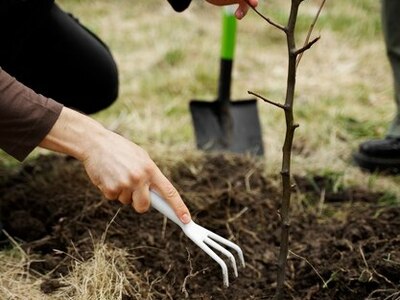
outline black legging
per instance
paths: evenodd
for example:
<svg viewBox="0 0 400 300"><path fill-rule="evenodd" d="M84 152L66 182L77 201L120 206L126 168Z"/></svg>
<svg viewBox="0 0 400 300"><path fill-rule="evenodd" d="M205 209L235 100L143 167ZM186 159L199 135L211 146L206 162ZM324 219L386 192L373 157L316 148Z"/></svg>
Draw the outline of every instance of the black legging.
<svg viewBox="0 0 400 300"><path fill-rule="evenodd" d="M55 3L46 8L31 12L25 11L13 19L6 27L0 25L0 66L19 81L31 88L36 92L62 103L66 106L74 108L88 114L102 110L114 102L118 95L118 71L114 60L106 45L97 37L74 18L60 9Z"/></svg>

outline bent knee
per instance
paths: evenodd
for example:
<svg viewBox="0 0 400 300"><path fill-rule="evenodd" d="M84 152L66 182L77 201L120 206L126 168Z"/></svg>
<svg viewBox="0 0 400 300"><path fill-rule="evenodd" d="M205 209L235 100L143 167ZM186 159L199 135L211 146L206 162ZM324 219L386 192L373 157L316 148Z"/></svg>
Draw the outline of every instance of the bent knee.
<svg viewBox="0 0 400 300"><path fill-rule="evenodd" d="M79 109L88 114L95 113L105 109L112 105L118 97L119 93L119 84L118 71L115 62L107 67L103 67L101 71L93 75L93 76L87 84L85 95L87 99L83 99L83 103Z"/></svg>

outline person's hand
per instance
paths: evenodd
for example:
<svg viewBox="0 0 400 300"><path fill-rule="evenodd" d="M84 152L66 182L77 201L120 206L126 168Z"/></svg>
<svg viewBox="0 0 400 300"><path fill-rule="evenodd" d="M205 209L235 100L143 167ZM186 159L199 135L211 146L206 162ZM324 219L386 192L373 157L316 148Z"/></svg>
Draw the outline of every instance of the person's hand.
<svg viewBox="0 0 400 300"><path fill-rule="evenodd" d="M152 189L165 199L173 209L180 220L184 223L188 223L191 219L189 211L177 191L152 160L145 150L119 135L108 130L92 119L67 108L63 108L60 116L50 132L39 146L74 156L82 162L89 177L95 186L97 186L107 199L118 200L122 203L132 205L135 210L140 213L146 212L150 205L149 190Z"/></svg>
<svg viewBox="0 0 400 300"><path fill-rule="evenodd" d="M236 10L235 15L237 19L242 19L247 13L249 9L249 3L252 7L256 7L258 4L258 0L247 0L249 1L241 0L205 0L208 2L215 5L221 6L234 4L238 4L238 8Z"/></svg>
<svg viewBox="0 0 400 300"><path fill-rule="evenodd" d="M150 158L147 152L135 144L127 140L121 136L110 131L106 131L97 141L98 146L89 150L84 156L83 163L89 176L92 181L103 193L106 198L112 200L118 199L121 203L132 205L137 212L142 213L147 211L150 205L149 198L149 189L154 190L168 202L182 221L186 224L190 219L189 212L175 188L162 173L156 165Z"/></svg>

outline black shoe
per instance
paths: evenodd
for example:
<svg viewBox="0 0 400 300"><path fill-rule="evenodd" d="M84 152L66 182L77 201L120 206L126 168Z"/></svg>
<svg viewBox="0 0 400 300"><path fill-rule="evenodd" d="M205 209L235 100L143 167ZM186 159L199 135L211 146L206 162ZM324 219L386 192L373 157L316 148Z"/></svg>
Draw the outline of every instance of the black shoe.
<svg viewBox="0 0 400 300"><path fill-rule="evenodd" d="M387 138L379 140L373 140L362 143L359 147L359 151L353 155L354 161L362 168L372 172L377 171L386 171L390 173L400 173L400 138L387 137Z"/></svg>

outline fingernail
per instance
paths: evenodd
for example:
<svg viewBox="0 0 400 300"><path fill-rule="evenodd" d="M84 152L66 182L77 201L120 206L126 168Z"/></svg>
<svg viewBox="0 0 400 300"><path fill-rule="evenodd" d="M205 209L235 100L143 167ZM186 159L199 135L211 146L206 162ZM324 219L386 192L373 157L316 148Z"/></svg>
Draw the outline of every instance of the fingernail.
<svg viewBox="0 0 400 300"><path fill-rule="evenodd" d="M239 19L243 18L243 11L241 10L237 10L236 13L236 17Z"/></svg>
<svg viewBox="0 0 400 300"><path fill-rule="evenodd" d="M190 216L186 213L181 216L181 221L185 224L189 223L191 219Z"/></svg>

